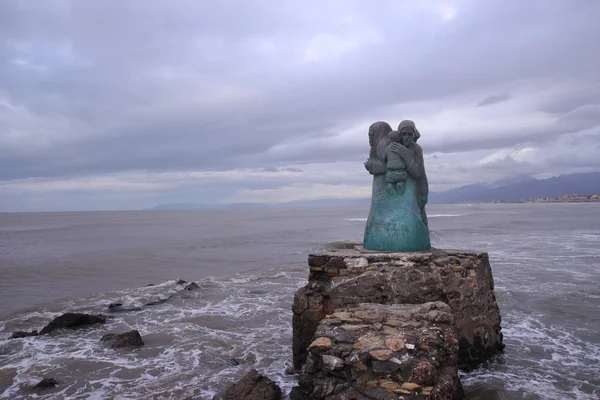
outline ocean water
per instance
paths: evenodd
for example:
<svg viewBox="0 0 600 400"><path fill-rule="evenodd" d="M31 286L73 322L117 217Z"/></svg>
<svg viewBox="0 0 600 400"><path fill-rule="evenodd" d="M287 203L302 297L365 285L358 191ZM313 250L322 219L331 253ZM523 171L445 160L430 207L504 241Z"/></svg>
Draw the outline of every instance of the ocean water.
<svg viewBox="0 0 600 400"><path fill-rule="evenodd" d="M308 276L307 255L333 241L361 239L368 209L346 208L287 210L163 211L0 214L0 399L209 399L242 376L251 367L276 380L287 393L297 380L283 371L291 364L291 306L294 291L305 284ZM506 346L505 352L476 370L462 375L468 399L600 399L600 204L517 204L513 205L433 205L428 208L432 241L434 247L484 250L490 253ZM110 314L107 324L58 335L9 340L12 331L40 329L54 317L68 311ZM114 350L99 344L99 338L107 332L120 332L138 328L147 345L135 350ZM53 377L61 383L56 389L35 395L28 389L44 377ZM119 301L132 311L108 313L107 305ZM176 279L198 282L199 290L186 292Z"/></svg>

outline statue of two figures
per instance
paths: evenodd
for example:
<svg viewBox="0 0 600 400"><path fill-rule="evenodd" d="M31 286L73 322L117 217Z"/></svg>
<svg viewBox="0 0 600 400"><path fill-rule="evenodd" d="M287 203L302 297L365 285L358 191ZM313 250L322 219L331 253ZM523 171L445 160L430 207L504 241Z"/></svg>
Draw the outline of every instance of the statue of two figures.
<svg viewBox="0 0 600 400"><path fill-rule="evenodd" d="M413 121L405 120L400 123L396 132L385 122L376 122L369 127L370 156L364 167L373 175L373 181L371 207L366 227L363 246L366 250L399 252L422 251L431 249L425 206L428 200L428 184L424 164L422 148L417 144L420 134Z"/></svg>

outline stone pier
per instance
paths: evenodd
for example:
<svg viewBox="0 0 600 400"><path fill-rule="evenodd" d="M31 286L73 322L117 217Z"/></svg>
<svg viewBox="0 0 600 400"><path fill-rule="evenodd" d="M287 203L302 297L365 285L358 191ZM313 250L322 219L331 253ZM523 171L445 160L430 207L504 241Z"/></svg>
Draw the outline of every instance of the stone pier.
<svg viewBox="0 0 600 400"><path fill-rule="evenodd" d="M302 371L299 385L292 393L292 399L398 399L399 394L405 398L462 399L462 390L457 369L471 369L503 348L499 309L495 299L492 273L487 253L470 251L433 249L429 251L413 253L389 253L364 251L358 245L347 248L309 255L309 283L295 293L293 308L293 359L295 368Z"/></svg>

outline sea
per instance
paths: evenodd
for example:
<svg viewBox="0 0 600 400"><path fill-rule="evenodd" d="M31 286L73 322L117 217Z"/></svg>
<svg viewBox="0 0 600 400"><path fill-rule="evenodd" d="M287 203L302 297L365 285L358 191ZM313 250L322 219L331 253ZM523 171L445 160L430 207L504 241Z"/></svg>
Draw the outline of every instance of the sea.
<svg viewBox="0 0 600 400"><path fill-rule="evenodd" d="M361 241L368 212L367 208L329 208L285 209L22 213L0 214L0 399L211 399L253 368L273 379L288 393L298 380L284 371L291 366L292 318L291 306L294 292L308 282L307 254L324 249L333 241ZM578 204L518 204L428 205L432 245L438 248L479 250L489 252L502 319L506 350L477 369L461 375L468 399L600 399L600 203ZM106 324L54 335L9 340L12 331L40 329L54 317L69 311L109 315ZM138 329L146 345L137 349L111 349L99 342L102 334ZM30 388L46 376L56 379L60 384L47 392L33 392ZM108 305L119 302L126 311L110 312ZM191 281L198 283L198 290L183 290Z"/></svg>

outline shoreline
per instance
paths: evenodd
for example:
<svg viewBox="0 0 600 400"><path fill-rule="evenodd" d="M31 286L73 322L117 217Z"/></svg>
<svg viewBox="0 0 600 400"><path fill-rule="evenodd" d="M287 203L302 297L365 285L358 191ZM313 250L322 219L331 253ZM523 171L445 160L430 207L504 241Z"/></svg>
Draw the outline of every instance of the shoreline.
<svg viewBox="0 0 600 400"><path fill-rule="evenodd" d="M557 197L533 198L526 198L518 200L500 200L478 201L469 201L450 203L431 203L436 205L451 204L540 204L563 203L600 203L600 194L586 195L575 195L571 194Z"/></svg>

